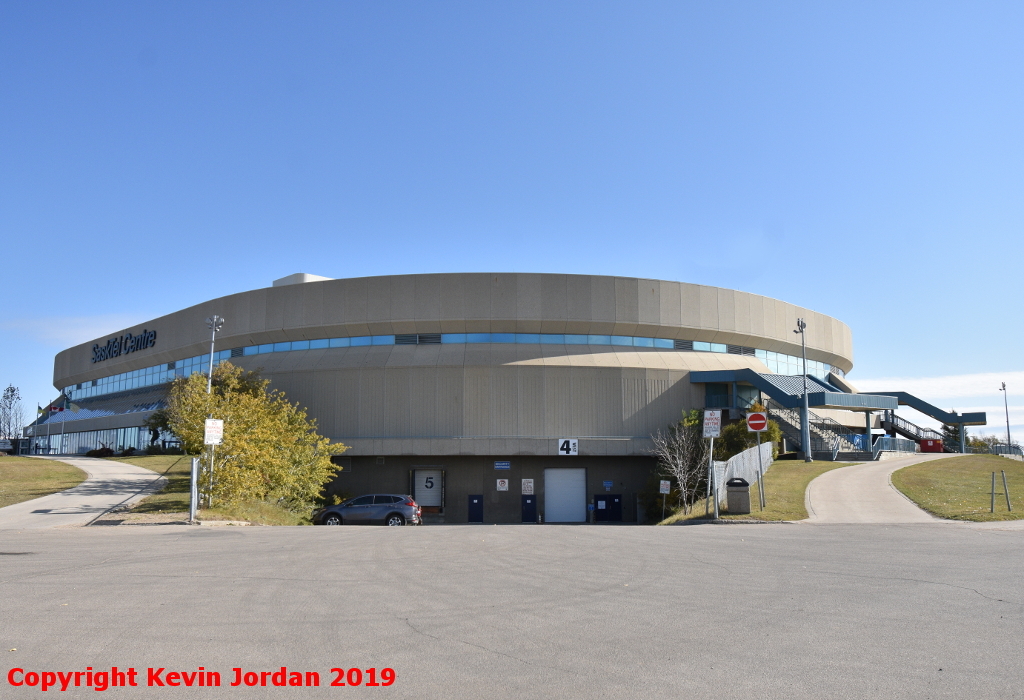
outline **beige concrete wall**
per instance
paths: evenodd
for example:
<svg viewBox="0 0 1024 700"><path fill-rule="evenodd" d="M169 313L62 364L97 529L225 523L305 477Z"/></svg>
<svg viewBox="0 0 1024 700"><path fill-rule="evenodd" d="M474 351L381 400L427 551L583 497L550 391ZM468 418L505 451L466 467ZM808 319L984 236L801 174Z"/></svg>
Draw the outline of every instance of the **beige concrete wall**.
<svg viewBox="0 0 1024 700"><path fill-rule="evenodd" d="M203 320L214 313L227 319L217 345L222 348L315 338L418 332L531 332L636 335L735 344L800 355L799 337L791 333L799 316L807 321L808 357L849 371L854 364L850 329L835 318L766 297L727 289L658 280L596 276L504 273L499 274L472 273L392 276L323 281L254 290L212 300L128 329L112 329L108 335L61 352L55 359L54 384L59 387L201 354L209 349L209 333ZM91 347L127 331L137 333L143 328L157 331L157 341L152 348L93 364Z"/></svg>
<svg viewBox="0 0 1024 700"><path fill-rule="evenodd" d="M303 404L319 422L320 433L351 446L350 455L556 455L557 437L579 437L581 454L597 456L648 454L651 434L680 419L682 410L704 406L704 386L690 383L689 371L751 368L766 371L756 358L726 354L607 348L602 351L582 346L470 344L422 346L385 346L279 353L235 359L236 363L251 370L260 367L275 387Z"/></svg>

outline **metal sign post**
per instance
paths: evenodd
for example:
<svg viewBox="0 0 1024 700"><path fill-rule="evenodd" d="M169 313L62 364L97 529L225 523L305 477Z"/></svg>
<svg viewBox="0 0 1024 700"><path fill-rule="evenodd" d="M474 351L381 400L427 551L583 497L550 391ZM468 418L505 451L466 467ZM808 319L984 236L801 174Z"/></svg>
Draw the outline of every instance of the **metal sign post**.
<svg viewBox="0 0 1024 700"><path fill-rule="evenodd" d="M214 462L215 446L223 443L223 428L224 420L209 418L205 421L204 444L210 446L209 459L209 484L208 503L207 507L212 507L212 503L214 479L213 475L214 469Z"/></svg>
<svg viewBox="0 0 1024 700"><path fill-rule="evenodd" d="M708 472L708 495L713 499L714 505L714 520L719 519L719 501L717 481L714 471L713 450L714 438L719 437L721 429L721 410L704 410L703 433L703 437L710 438ZM708 506L706 502L706 514L708 514Z"/></svg>
<svg viewBox="0 0 1024 700"><path fill-rule="evenodd" d="M663 515L662 520L666 519L665 518L666 504L667 496L670 492L671 488L671 482L668 480L660 480L660 492L663 497Z"/></svg>
<svg viewBox="0 0 1024 700"><path fill-rule="evenodd" d="M193 457L191 461L190 505L190 512L189 523L196 523L198 504L198 485L200 457Z"/></svg>
<svg viewBox="0 0 1024 700"><path fill-rule="evenodd" d="M760 509L763 510L766 504L763 481L764 475L763 464L763 460L760 449L761 445L760 436L763 431L767 430L767 418L766 414L758 412L747 413L747 425L748 431L756 432L757 438L758 460L759 465L758 474Z"/></svg>

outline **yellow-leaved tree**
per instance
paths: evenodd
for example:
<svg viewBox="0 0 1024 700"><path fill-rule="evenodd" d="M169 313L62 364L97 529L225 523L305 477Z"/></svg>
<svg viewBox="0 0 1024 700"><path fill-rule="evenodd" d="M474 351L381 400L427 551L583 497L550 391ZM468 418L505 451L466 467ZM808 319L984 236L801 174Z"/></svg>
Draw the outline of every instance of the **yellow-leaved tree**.
<svg viewBox="0 0 1024 700"><path fill-rule="evenodd" d="M166 408L155 418L178 437L188 454L205 454L204 431L207 416L224 420L223 442L215 450L213 497L215 503L273 502L294 511L309 510L322 494L324 487L337 470L330 458L348 449L344 444L334 444L317 433L316 424L299 405L290 403L281 392L268 389L269 381L260 377L258 371L246 371L226 361L214 368L212 393L207 395L207 376L199 373L175 380L171 388ZM200 483L205 492L209 481L208 460L204 458Z"/></svg>

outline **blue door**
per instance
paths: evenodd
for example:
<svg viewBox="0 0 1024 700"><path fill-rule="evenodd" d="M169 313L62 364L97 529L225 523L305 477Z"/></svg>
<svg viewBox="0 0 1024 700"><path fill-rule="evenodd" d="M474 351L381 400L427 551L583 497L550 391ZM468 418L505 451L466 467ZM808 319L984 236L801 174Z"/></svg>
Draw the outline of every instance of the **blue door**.
<svg viewBox="0 0 1024 700"><path fill-rule="evenodd" d="M622 522L622 498L621 494L609 494L594 494L595 514L595 522Z"/></svg>
<svg viewBox="0 0 1024 700"><path fill-rule="evenodd" d="M522 523L537 523L537 504L535 495L522 495Z"/></svg>
<svg viewBox="0 0 1024 700"><path fill-rule="evenodd" d="M473 523L483 523L483 495L468 495L468 522Z"/></svg>

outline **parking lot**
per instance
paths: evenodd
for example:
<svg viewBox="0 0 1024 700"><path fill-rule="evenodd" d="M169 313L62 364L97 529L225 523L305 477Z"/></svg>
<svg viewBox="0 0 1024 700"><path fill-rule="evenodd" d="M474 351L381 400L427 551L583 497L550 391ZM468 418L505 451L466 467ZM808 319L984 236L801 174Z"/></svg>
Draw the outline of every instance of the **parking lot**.
<svg viewBox="0 0 1024 700"><path fill-rule="evenodd" d="M428 698L665 698L727 696L770 698L1008 698L1022 695L1019 643L1024 626L1022 531L983 530L957 524L847 525L776 524L675 527L581 526L474 526L402 528L114 527L0 532L0 638L5 659L2 697L36 697L40 688L8 686L7 671L77 671L132 667L140 671L138 687L109 689L124 698L279 698L363 697ZM229 686L234 673L278 670L320 673L321 687ZM145 686L145 668L192 672L201 667L222 673L221 688ZM332 668L359 668L363 687L331 687ZM364 687L368 669L394 668L396 680L388 687ZM93 688L70 688L63 697L96 697Z"/></svg>

